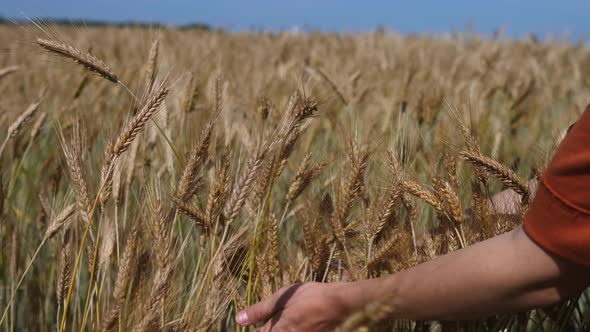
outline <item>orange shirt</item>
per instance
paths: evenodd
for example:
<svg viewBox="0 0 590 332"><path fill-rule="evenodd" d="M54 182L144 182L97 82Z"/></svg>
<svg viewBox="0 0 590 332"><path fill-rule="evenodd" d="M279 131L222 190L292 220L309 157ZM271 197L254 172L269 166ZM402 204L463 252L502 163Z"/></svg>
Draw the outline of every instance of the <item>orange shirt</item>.
<svg viewBox="0 0 590 332"><path fill-rule="evenodd" d="M546 249L568 260L590 267L590 105L580 119L571 129L562 142L548 167L544 172L534 200L524 220L524 228L526 232L533 240Z"/></svg>

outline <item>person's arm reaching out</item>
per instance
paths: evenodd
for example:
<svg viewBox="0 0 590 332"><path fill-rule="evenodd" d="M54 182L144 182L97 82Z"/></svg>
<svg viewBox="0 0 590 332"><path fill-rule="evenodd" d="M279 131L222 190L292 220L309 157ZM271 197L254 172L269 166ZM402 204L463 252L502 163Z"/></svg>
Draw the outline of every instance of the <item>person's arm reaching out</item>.
<svg viewBox="0 0 590 332"><path fill-rule="evenodd" d="M282 289L271 297L241 311L235 318L240 325L249 325L266 322L262 330L285 331L331 331L353 312L372 302L391 299L392 312L390 317L420 320L466 319L502 313L516 312L556 303L574 296L590 285L590 107L565 138L538 185L536 196L525 218L524 225L510 232L451 253L390 276L370 280L322 284L318 283L307 283ZM500 204L511 193L493 203L500 212L510 212L514 207Z"/></svg>
<svg viewBox="0 0 590 332"><path fill-rule="evenodd" d="M439 320L475 318L493 313L514 312L555 303L579 293L586 286L590 276L588 269L560 258L547 252L530 239L520 227L515 230L500 236L484 241L390 276L357 282L325 284L313 283L291 286L276 293L272 297L245 309L238 318L239 323L247 325L268 321L264 328L268 330L272 325L274 331L328 331L334 329L351 313L374 301L391 298L393 306L392 317L420 320Z"/></svg>
<svg viewBox="0 0 590 332"><path fill-rule="evenodd" d="M382 285L386 285L394 297L394 317L422 320L449 320L474 318L497 313L517 312L545 305L553 304L576 295L586 287L590 275L586 268L549 253L540 247L528 237L521 227L513 231L438 258L381 280L367 281L367 290L374 288L373 294L377 295Z"/></svg>

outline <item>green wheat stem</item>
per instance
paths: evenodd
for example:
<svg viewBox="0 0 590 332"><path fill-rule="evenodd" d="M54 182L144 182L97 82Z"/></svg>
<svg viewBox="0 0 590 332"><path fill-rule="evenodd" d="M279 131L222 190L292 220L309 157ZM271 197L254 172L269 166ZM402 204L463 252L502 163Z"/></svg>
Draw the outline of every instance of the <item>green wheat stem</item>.
<svg viewBox="0 0 590 332"><path fill-rule="evenodd" d="M84 247L98 204L100 197L100 195L104 189L107 181L103 181L98 191L92 207L91 212L87 221L80 245L77 255L76 260L72 274L69 287L68 292L64 306L59 332L63 332L65 328L65 321L66 319L70 301L73 293L74 284L77 278L77 272L79 268ZM96 249L99 246L95 246ZM89 287L93 287L90 284Z"/></svg>

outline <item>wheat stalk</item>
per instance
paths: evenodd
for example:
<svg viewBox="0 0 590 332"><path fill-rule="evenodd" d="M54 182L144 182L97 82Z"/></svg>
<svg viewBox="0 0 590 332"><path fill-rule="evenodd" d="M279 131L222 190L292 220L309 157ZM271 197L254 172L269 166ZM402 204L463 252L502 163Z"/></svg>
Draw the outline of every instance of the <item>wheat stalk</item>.
<svg viewBox="0 0 590 332"><path fill-rule="evenodd" d="M78 99L81 95L84 90L88 84L90 75L87 72L80 80L78 84L76 89L74 90L73 97L74 100Z"/></svg>
<svg viewBox="0 0 590 332"><path fill-rule="evenodd" d="M4 211L5 202L4 202L6 198L6 194L4 186L4 181L2 172L2 168L0 165L0 217L3 215Z"/></svg>
<svg viewBox="0 0 590 332"><path fill-rule="evenodd" d="M34 123L31 130L30 135L30 140L31 142L35 140L39 134L41 130L44 125L48 115L46 112L42 112Z"/></svg>

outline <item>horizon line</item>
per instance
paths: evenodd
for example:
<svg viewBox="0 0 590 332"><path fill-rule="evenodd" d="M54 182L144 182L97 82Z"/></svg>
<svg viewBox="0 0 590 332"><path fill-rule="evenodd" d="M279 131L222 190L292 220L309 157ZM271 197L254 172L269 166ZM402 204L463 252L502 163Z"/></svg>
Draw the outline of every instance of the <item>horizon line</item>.
<svg viewBox="0 0 590 332"><path fill-rule="evenodd" d="M511 36L503 26L499 26L490 33L474 31L468 23L464 29L453 29L449 31L428 31L402 32L391 26L384 24L376 24L373 28L350 31L339 31L335 29L329 29L314 27L308 24L294 25L285 29L254 27L233 29L201 22L179 23L168 23L159 21L141 20L120 20L98 19L70 18L51 16L45 16L20 18L6 17L0 14L0 25L9 24L35 24L35 22L54 24L61 26L69 26L108 27L129 27L178 29L182 30L189 29L197 29L209 31L220 31L229 33L244 32L271 33L287 33L291 32L312 33L334 33L344 35L348 35L364 33L393 32L403 36L423 36L434 37L444 35L480 36L489 39L500 39L520 41L530 39L543 42L560 41L566 41L570 43L586 43L590 38L590 34L573 39L569 31L558 33L549 32L542 36L532 31L525 32L520 36Z"/></svg>

